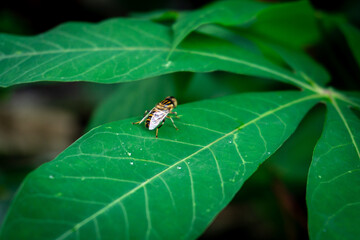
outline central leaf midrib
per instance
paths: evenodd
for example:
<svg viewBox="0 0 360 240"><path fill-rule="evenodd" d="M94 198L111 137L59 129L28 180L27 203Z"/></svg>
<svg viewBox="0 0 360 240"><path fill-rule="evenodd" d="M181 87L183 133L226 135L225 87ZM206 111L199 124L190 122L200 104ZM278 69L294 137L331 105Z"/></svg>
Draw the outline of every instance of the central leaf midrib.
<svg viewBox="0 0 360 240"><path fill-rule="evenodd" d="M84 48L57 50L46 51L36 52L29 52L17 54L18 53L2 56L0 57L0 61L7 59L36 56L58 54L76 53L85 52L104 52L127 51L144 51L155 52L153 51L169 52L170 48L164 47L113 47L109 48ZM248 66L259 70L265 72L272 74L287 80L303 88L311 91L316 92L313 87L299 80L295 77L257 64L249 61L245 61L238 59L218 54L204 52L192 50L180 49L175 49L174 52L180 52L199 55L213 58Z"/></svg>
<svg viewBox="0 0 360 240"><path fill-rule="evenodd" d="M90 216L86 218L82 221L77 224L71 229L65 232L56 239L59 240L64 239L68 236L89 222L109 209L113 206L132 194L138 190L144 188L147 184L151 182L155 179L188 159L209 148L216 143L225 138L246 127L254 123L263 118L283 109L302 102L313 99L319 98L319 99L324 97L318 94L313 94L290 102L268 111L262 114L248 122L242 125L205 146L201 148L195 152L171 165L169 167L153 176L120 197L116 199Z"/></svg>

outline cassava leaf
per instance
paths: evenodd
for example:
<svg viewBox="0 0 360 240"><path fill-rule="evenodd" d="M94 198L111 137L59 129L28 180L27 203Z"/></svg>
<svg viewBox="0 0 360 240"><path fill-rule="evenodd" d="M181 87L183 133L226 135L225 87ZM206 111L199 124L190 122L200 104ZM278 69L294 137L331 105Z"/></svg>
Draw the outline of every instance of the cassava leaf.
<svg viewBox="0 0 360 240"><path fill-rule="evenodd" d="M180 13L176 11L172 10L154 10L156 11L146 12L135 12L130 14L130 16L136 18L149 20L156 21L171 21L177 19Z"/></svg>
<svg viewBox="0 0 360 240"><path fill-rule="evenodd" d="M193 31L202 26L208 24L220 24L226 26L237 26L244 31L268 40L274 41L283 45L298 48L302 48L310 45L319 40L320 36L315 17L315 12L308 1L298 1L279 4L266 4L262 2L251 0L244 0L240 1L218 1L195 11L182 13L173 26L174 34L174 39L172 45L172 50L176 48L181 41Z"/></svg>
<svg viewBox="0 0 360 240"><path fill-rule="evenodd" d="M270 40L280 45L295 48L305 48L317 42L320 38L320 33L315 16L315 12L308 0L304 0L300 1L287 2L280 4L272 4L271 7L266 8L259 13L255 21L246 29L247 31L257 35L263 39Z"/></svg>
<svg viewBox="0 0 360 240"><path fill-rule="evenodd" d="M292 50L284 48L279 46L271 45L272 49L273 49L283 58L285 62L291 66L295 73L297 75L305 80L311 84L317 83L323 86L330 81L330 75L327 70L314 60L304 53L300 51Z"/></svg>
<svg viewBox="0 0 360 240"><path fill-rule="evenodd" d="M191 37L174 51L171 61L165 60L170 48L170 29L162 25L142 20L124 19L113 19L97 24L75 23L64 24L46 33L32 37L22 37L7 35L0 35L0 86L8 86L21 83L40 81L89 81L101 83L111 83L129 81L141 79L178 71L188 71L205 72L217 70L221 70L261 77L275 79L309 89L312 89L307 83L290 72L271 63L261 56L254 54L222 40L198 35Z"/></svg>
<svg viewBox="0 0 360 240"><path fill-rule="evenodd" d="M327 118L322 136L319 141L315 149L312 163L309 172L307 188L307 202L309 218L309 233L311 239L357 239L360 235L360 230L358 226L360 219L360 154L359 150L360 146L360 120L351 110L348 103L338 99L334 98L327 105Z"/></svg>
<svg viewBox="0 0 360 240"><path fill-rule="evenodd" d="M243 24L249 22L254 19L257 14L263 9L270 5L261 2L249 0L238 1L234 0L233 1L229 0L230 1L217 1L206 6L201 9L185 13L182 13L173 26L174 35L174 39L172 45L172 50L176 48L179 44L186 36L199 27L203 25L211 23L215 23L225 25L236 25Z"/></svg>
<svg viewBox="0 0 360 240"><path fill-rule="evenodd" d="M216 215L233 197L248 177L252 175L261 163L277 150L295 129L308 110L320 100L320 95L304 92L287 91L283 92L242 94L187 104L178 106L177 111L182 117L175 121L180 130L176 131L168 122L160 130L158 139L142 126L135 126L130 123L137 119L128 119L103 125L90 131L68 148L54 160L41 166L27 177L13 202L0 234L0 239L27 239L30 235L35 239L87 239L91 238L104 239L153 239L157 238L178 239L194 239L200 235Z"/></svg>
<svg viewBox="0 0 360 240"><path fill-rule="evenodd" d="M218 37L219 38L228 40L228 41L233 43L238 46L256 54L260 55L262 54L260 50L253 41L251 41L248 39L236 33L232 30L224 27L222 26L209 24L201 27L196 31L198 32L212 36Z"/></svg>
<svg viewBox="0 0 360 240"><path fill-rule="evenodd" d="M356 109L359 110L360 110L360 92L358 91L339 91L337 95L337 98L341 99L342 101L346 102L351 105L351 107Z"/></svg>
<svg viewBox="0 0 360 240"><path fill-rule="evenodd" d="M256 43L263 52L264 56L266 50L268 54L275 55L279 55L283 61L291 67L294 73L301 79L303 79L312 85L317 84L323 86L330 81L330 75L326 69L321 65L309 56L302 51L295 49L264 41L261 37L251 34L247 34L246 37L250 39L254 45Z"/></svg>
<svg viewBox="0 0 360 240"><path fill-rule="evenodd" d="M360 42L360 30L351 24L345 21L338 21L338 24L343 33L356 60L360 68L360 47L358 43Z"/></svg>

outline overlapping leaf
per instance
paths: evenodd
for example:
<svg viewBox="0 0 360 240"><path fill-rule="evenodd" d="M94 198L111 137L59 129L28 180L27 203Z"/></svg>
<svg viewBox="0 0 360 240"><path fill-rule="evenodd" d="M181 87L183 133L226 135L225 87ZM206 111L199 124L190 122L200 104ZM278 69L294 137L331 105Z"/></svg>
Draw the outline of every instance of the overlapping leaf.
<svg viewBox="0 0 360 240"><path fill-rule="evenodd" d="M316 147L308 178L307 191L307 203L309 215L309 231L311 239L356 239L360 234L358 226L360 218L360 119L349 109L349 103L335 98L327 105L327 118L323 134Z"/></svg>
<svg viewBox="0 0 360 240"><path fill-rule="evenodd" d="M186 41L182 46L175 50L170 62L165 60L171 45L170 37L171 33L169 28L155 23L140 20L122 19L113 19L98 24L70 23L62 25L46 33L33 37L22 37L6 35L0 35L0 86L8 86L21 83L40 81L89 81L101 83L109 83L129 81L160 75L177 71L192 71L203 72L221 70L274 79L293 84L305 88L310 88L304 80L298 78L290 72L271 63L261 56L252 53L221 40L203 36L194 36Z"/></svg>
<svg viewBox="0 0 360 240"><path fill-rule="evenodd" d="M320 85L324 85L330 81L330 76L326 69L314 60L304 53L300 51L291 50L278 46L274 45L270 45L273 50L275 51L283 58L285 62L291 66L295 73L297 75L305 80L312 85L316 83Z"/></svg>
<svg viewBox="0 0 360 240"><path fill-rule="evenodd" d="M275 93L244 94L181 105L177 111L183 116L175 122L180 130L176 131L169 123L159 130L159 139L155 138L154 133L141 126L133 126L130 119L104 125L94 129L86 134L51 162L43 165L28 176L13 203L1 232L0 239L26 239L30 236L37 239L115 239L153 239L158 238L181 239L193 239L198 237L215 216L232 198L246 180L266 158L276 151L295 129L302 118L321 96L305 92L273 92Z"/></svg>
<svg viewBox="0 0 360 240"><path fill-rule="evenodd" d="M184 38L190 33L195 30L199 27L206 24L212 23L216 23L224 25L235 25L244 24L253 20L258 13L263 9L264 9L270 5L261 2L249 0L238 1L234 0L233 1L229 0L230 1L217 1L203 8L198 10L185 13L181 15L173 26L174 34L174 39L172 45L172 49L175 49Z"/></svg>
<svg viewBox="0 0 360 240"><path fill-rule="evenodd" d="M213 3L198 10L186 13L182 13L173 26L174 33L174 37L171 49L175 49L178 45L186 36L199 27L208 24L220 24L226 26L240 26L240 28L255 35L260 36L264 39L269 39L285 45L298 48L307 46L314 43L320 38L316 23L315 14L313 9L308 1L303 1L289 2L281 4L266 4L258 1L250 0L244 0L240 1L218 1Z"/></svg>
<svg viewBox="0 0 360 240"><path fill-rule="evenodd" d="M283 46L286 46L294 48L304 48L317 42L320 38L320 34L317 23L316 15L315 11L308 0L304 0L300 1L292 1L279 4L273 4L269 7L265 9L258 15L256 20L247 30L258 35L263 39L266 39L277 43Z"/></svg>

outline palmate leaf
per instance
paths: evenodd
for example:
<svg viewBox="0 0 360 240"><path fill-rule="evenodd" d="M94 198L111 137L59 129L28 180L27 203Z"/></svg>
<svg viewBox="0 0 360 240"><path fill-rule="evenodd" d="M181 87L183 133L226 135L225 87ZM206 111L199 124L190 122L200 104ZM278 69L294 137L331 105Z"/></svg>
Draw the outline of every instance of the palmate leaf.
<svg viewBox="0 0 360 240"><path fill-rule="evenodd" d="M221 70L279 80L288 83L304 88L311 89L305 81L299 78L287 70L269 62L263 57L219 39L197 35L187 39L181 46L174 51L170 61L166 61L166 57L170 50L171 42L171 30L166 26L142 20L122 19L113 19L96 24L76 23L63 24L46 33L32 37L22 37L7 35L0 35L0 86L10 86L15 84L39 81L88 81L102 83L112 83L136 80L178 71L190 71L203 72Z"/></svg>
<svg viewBox="0 0 360 240"><path fill-rule="evenodd" d="M308 178L307 191L307 203L309 215L309 232L311 239L357 239L360 235L360 230L358 226L360 219L360 132L360 120L352 111L348 106L360 106L353 102L346 102L337 100L334 97L327 105L327 118L322 136L316 146Z"/></svg>
<svg viewBox="0 0 360 240"><path fill-rule="evenodd" d="M142 126L135 126L130 123L136 119L129 119L100 126L86 134L67 149L54 160L41 166L27 177L14 200L1 231L0 239L26 239L30 236L35 239L155 239L159 238L176 239L194 239L200 235L219 211L230 201L245 181L263 161L276 151L295 129L307 111L319 101L320 95L304 92L287 91L283 92L242 94L181 105L176 110L183 116L175 122L180 130L176 131L168 122L160 130L158 139Z"/></svg>

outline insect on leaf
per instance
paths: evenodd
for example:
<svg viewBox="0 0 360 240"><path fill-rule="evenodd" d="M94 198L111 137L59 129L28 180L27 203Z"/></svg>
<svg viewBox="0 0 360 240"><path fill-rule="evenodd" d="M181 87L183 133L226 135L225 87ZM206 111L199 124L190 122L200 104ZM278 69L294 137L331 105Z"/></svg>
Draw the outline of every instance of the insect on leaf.
<svg viewBox="0 0 360 240"><path fill-rule="evenodd" d="M261 163L277 150L295 129L307 111L319 101L320 95L303 92L283 92L241 94L210 100L195 102L178 106L177 110L182 117L176 121L179 131L175 130L167 121L159 133L159 139L155 138L154 131L148 131L145 127L132 125L134 118L106 124L91 130L62 153L54 160L41 166L27 177L13 202L1 231L0 239L28 239L29 234L37 239L89 239L95 236L100 239L194 239L200 235L219 212L227 205L244 183L256 170Z"/></svg>

